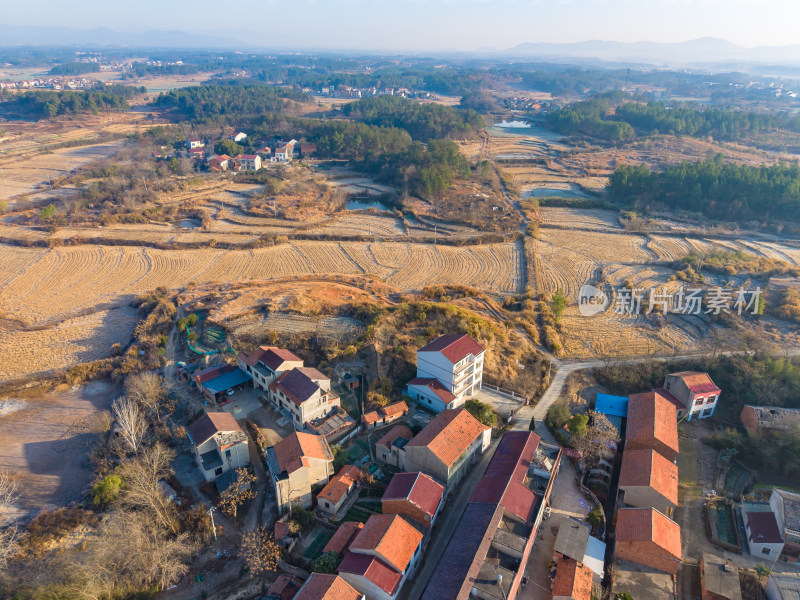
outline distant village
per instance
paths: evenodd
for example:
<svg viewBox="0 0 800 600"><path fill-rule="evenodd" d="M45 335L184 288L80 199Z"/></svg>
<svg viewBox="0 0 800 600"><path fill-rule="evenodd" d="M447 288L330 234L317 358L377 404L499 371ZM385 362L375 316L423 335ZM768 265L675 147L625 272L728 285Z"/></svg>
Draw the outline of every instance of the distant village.
<svg viewBox="0 0 800 600"><path fill-rule="evenodd" d="M196 137L186 138L184 150L176 154L205 164L209 170L218 172L227 171L237 172L258 171L268 163L288 163L297 158L309 158L316 152L316 146L312 144L302 143L293 138L287 140L281 137L261 140L255 145L256 151L250 154L239 154L232 157L227 154L217 154L210 151L217 140L206 145L206 140ZM225 138L237 144L247 140L247 134L243 132L237 132ZM169 156L157 152L152 155L156 159L170 158Z"/></svg>

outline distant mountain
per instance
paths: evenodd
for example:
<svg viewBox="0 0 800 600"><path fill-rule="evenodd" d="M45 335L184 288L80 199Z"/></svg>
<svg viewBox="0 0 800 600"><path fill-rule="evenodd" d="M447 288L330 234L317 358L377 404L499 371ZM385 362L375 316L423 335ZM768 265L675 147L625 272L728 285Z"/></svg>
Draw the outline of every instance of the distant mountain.
<svg viewBox="0 0 800 600"><path fill-rule="evenodd" d="M592 59L610 62L631 61L668 65L724 63L761 63L800 64L800 45L745 47L717 38L702 38L684 42L674 43L642 42L620 42L593 40L574 43L524 43L507 50L496 51L495 55L536 58L571 58Z"/></svg>
<svg viewBox="0 0 800 600"><path fill-rule="evenodd" d="M239 40L228 37L185 33L181 31L148 31L136 33L115 31L107 28L99 28L82 31L61 27L20 26L0 24L0 46L47 45L47 46L116 47L204 48L241 48L249 45Z"/></svg>

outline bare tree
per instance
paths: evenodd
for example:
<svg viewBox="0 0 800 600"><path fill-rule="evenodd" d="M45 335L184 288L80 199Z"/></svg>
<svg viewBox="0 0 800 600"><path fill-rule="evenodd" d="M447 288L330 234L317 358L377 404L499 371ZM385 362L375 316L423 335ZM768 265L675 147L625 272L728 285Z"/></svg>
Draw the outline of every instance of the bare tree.
<svg viewBox="0 0 800 600"><path fill-rule="evenodd" d="M587 416L590 416L590 425L582 435L571 438L571 442L574 447L581 451L587 463L592 464L596 463L602 456L611 453L610 446L620 441L619 433L604 414L593 411L588 411Z"/></svg>
<svg viewBox="0 0 800 600"><path fill-rule="evenodd" d="M222 492L218 505L223 512L234 517L237 517L238 507L248 500L256 496L256 491L252 488L257 478L244 468L236 469L236 477L229 487Z"/></svg>
<svg viewBox="0 0 800 600"><path fill-rule="evenodd" d="M139 450L147 427L147 424L137 403L129 398L123 396L114 401L112 408L112 412L120 428L120 435L132 452L136 454Z"/></svg>
<svg viewBox="0 0 800 600"><path fill-rule="evenodd" d="M142 509L150 513L154 521L161 527L176 534L179 529L179 524L174 503L168 498L160 486L159 481L173 474L171 463L175 456L175 452L162 444L158 443L153 446L144 450L138 458L125 462L121 468L122 478L126 485L126 490L120 498L123 506L134 509Z"/></svg>
<svg viewBox="0 0 800 600"><path fill-rule="evenodd" d="M280 547L275 542L272 533L268 528L261 526L243 533L240 549L240 554L248 568L252 577L257 577L275 570L281 555Z"/></svg>
<svg viewBox="0 0 800 600"><path fill-rule="evenodd" d="M6 471L0 471L0 569L4 568L9 560L17 551L17 536L18 532L16 526L5 524L18 498L17 488L17 484Z"/></svg>
<svg viewBox="0 0 800 600"><path fill-rule="evenodd" d="M160 412L160 408L165 396L165 392L163 382L157 374L151 371L147 371L138 374L132 375L127 378L125 383L127 396L137 402L148 411L154 415L159 422L161 421Z"/></svg>

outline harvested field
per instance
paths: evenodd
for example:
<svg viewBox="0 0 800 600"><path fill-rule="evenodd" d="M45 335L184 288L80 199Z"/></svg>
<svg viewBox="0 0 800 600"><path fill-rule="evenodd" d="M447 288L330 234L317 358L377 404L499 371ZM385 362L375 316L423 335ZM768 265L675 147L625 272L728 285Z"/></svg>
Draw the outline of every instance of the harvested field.
<svg viewBox="0 0 800 600"><path fill-rule="evenodd" d="M97 382L62 392L53 392L40 397L25 398L23 407L0 417L0 442L4 450L0 456L0 470L9 470L17 480L21 496L18 504L19 516L33 516L46 507L78 500L84 494L93 474L86 454L97 439L97 432L103 430L100 413L109 409L112 401L119 393L118 389L107 383Z"/></svg>
<svg viewBox="0 0 800 600"><path fill-rule="evenodd" d="M365 235L370 236L391 237L407 235L402 220L397 218L355 213L349 211L342 216L331 220L321 226L307 229L308 233L328 234L346 236L360 236Z"/></svg>
<svg viewBox="0 0 800 600"><path fill-rule="evenodd" d="M29 329L0 321L0 382L22 379L64 369L77 364L108 357L112 344L119 343L124 347L131 341L134 330L139 320L136 310L128 305L107 310L101 310L88 315L67 319L51 327Z"/></svg>
<svg viewBox="0 0 800 600"><path fill-rule="evenodd" d="M556 207L540 207L539 211L543 224L564 227L572 227L584 229L611 230L622 230L618 212L599 209L576 209Z"/></svg>
<svg viewBox="0 0 800 600"><path fill-rule="evenodd" d="M450 247L425 244L308 242L300 241L249 251L229 251L208 249L168 251L134 247L82 246L33 250L15 247L3 247L2 255L16 275L0 274L8 282L0 293L0 306L9 318L18 318L29 324L52 323L106 303L114 304L160 286L171 288L182 287L191 282L230 282L268 279L285 276L328 273L377 275L401 290L416 290L429 285L459 284L501 294L512 294L521 291L523 280L520 243L508 243L466 247Z"/></svg>
<svg viewBox="0 0 800 600"><path fill-rule="evenodd" d="M260 319L249 318L237 323L233 330L234 335L245 335L267 331L273 331L281 334L304 333L314 332L318 336L337 339L345 341L355 339L363 329L363 323L347 317L333 316L320 316L316 317L286 313L271 313L265 317Z"/></svg>

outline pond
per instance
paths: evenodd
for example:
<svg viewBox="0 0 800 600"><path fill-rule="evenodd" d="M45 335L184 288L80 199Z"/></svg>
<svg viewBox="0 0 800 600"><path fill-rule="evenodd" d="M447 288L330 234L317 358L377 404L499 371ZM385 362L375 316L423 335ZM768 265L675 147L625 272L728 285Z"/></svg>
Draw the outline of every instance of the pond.
<svg viewBox="0 0 800 600"><path fill-rule="evenodd" d="M173 223L179 228L188 229L192 229L201 227L201 221L198 219L194 219L189 218Z"/></svg>
<svg viewBox="0 0 800 600"><path fill-rule="evenodd" d="M524 121L518 120L510 121L506 121L505 119L500 123L495 123L494 127L502 128L523 129L528 129L532 127L531 123Z"/></svg>
<svg viewBox="0 0 800 600"><path fill-rule="evenodd" d="M529 198L545 198L549 197L568 198L585 198L589 196L584 192L575 184L570 184L569 189L561 188L539 187L529 189L522 192L522 197Z"/></svg>
<svg viewBox="0 0 800 600"><path fill-rule="evenodd" d="M347 201L346 206L347 210L364 210L373 209L390 212L394 209L382 202L366 198L354 198Z"/></svg>

